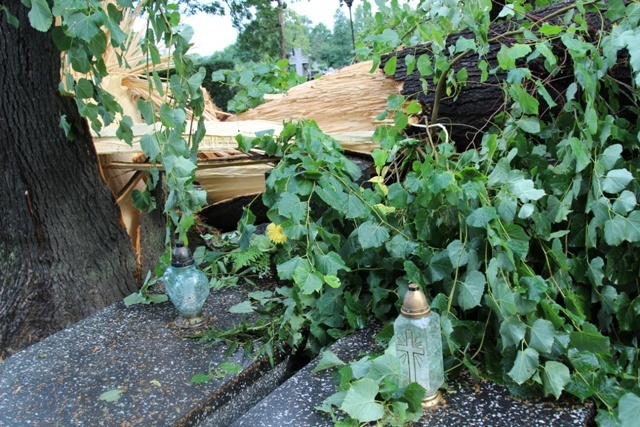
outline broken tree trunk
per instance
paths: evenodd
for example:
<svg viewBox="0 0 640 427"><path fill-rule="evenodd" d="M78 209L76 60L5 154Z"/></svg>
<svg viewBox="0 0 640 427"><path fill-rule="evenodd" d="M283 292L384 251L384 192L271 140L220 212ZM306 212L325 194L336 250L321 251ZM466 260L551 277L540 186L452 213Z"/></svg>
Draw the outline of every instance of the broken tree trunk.
<svg viewBox="0 0 640 427"><path fill-rule="evenodd" d="M465 87L459 88L457 93L451 96L446 95L443 88L438 89L437 82L429 81L428 89L424 91L420 73L417 69L407 76L406 57L411 54L417 59L422 55L434 56L429 43L403 49L387 55L382 58L379 68L383 68L392 55L397 57L397 65L394 77L397 81L403 82L401 93L409 99L416 99L422 104L421 122L446 124L454 143L460 148L479 144L483 134L493 125L501 126L499 112L505 109L505 101L501 83L507 78L507 73L499 68L497 55L503 45L509 46L522 41L522 32L518 30L523 27L524 21L512 19L491 24L489 31L489 48L485 55L481 58L474 52L466 52L458 55L458 60L451 63L448 73L456 73L463 68L467 69L468 77ZM542 55L538 58L527 63L523 59L518 62L518 66L530 68L532 77L540 79L551 96L558 105L552 109L544 109L547 104L542 100L540 104L540 114L547 117L564 106L566 89L574 80L571 60L561 40L554 40L553 45L553 52L559 60L556 69L550 72L546 69ZM526 21L530 23L564 25L565 14L575 7L573 3L563 2L535 10L527 14ZM611 28L611 23L602 19L602 14L588 12L587 19L589 31L594 38L601 37L600 31ZM617 67L609 72L617 79L630 84L631 74L628 65L628 51L620 52ZM446 50L450 47L455 47L459 38L475 39L474 35L469 29L448 37ZM494 73L490 72L486 80L481 80L482 72L478 66L480 59L484 59L488 64L487 70L499 70ZM536 96L535 85L531 84L528 91ZM536 32L538 27L529 25L530 30Z"/></svg>

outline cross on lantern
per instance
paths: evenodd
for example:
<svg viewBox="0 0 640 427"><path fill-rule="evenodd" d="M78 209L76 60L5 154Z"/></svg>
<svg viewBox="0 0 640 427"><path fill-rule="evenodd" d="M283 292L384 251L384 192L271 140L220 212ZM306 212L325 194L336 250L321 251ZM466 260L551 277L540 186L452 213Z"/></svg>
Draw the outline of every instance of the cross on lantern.
<svg viewBox="0 0 640 427"><path fill-rule="evenodd" d="M400 354L400 359L406 359L406 363L408 364L409 376L410 382L417 382L417 367L421 364L423 357L420 356L425 356L425 349L420 344L420 340L413 337L412 331L408 329L403 336L398 337L398 341L396 347L397 351L404 354Z"/></svg>

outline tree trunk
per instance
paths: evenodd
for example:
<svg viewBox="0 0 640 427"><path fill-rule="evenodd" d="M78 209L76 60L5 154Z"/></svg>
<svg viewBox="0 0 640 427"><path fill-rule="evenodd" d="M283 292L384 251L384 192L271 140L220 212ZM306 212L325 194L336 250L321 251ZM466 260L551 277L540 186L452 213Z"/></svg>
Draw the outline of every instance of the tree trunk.
<svg viewBox="0 0 640 427"><path fill-rule="evenodd" d="M83 318L137 290L138 282L137 264L132 245L122 224L114 197L99 174L97 158L86 122L79 114L73 99L61 96L57 90L60 79L60 53L54 44L50 33L42 33L31 28L27 15L28 10L18 1L4 2L20 23L18 30L8 24L4 16L0 16L0 170L3 177L0 183L0 357L5 357ZM74 127L75 139L71 142L59 126L61 115Z"/></svg>
<svg viewBox="0 0 640 427"><path fill-rule="evenodd" d="M449 72L455 74L464 67L468 74L467 84L454 96L447 96L443 89L438 97L435 83L429 78L428 90L424 92L420 74L417 69L408 76L405 60L408 55L413 55L416 60L422 55L432 55L429 43L403 49L383 57L380 65L382 69L392 56L397 56L397 65L394 79L403 82L401 94L418 100L423 107L423 117L431 124L433 110L437 107L436 122L447 125L452 138L460 148L479 143L483 133L487 131L491 125L502 125L495 122L496 115L505 108L501 82L508 76L504 71L500 71L481 82L482 71L477 67L480 59L476 53L465 54L461 60L452 66ZM570 59L558 65L557 73L551 79L544 65L544 57L539 58L527 63L519 61L518 66L529 68L533 77L539 78L544 82L545 87L558 105L555 111L563 106L565 92L569 84L573 82L573 72ZM572 4L566 2L551 5L531 12L527 17L532 21L543 20L551 24L562 25L564 12L556 16L551 16ZM489 49L483 59L488 62L488 70L499 68L497 55L502 45L510 46L516 43L518 35L500 37L490 43ZM521 21L509 20L492 23L489 33L489 39L513 32L521 27ZM601 22L601 14L591 13L586 15L589 26L595 36L604 24L605 29L611 27L610 22ZM450 47L455 47L459 38L474 39L472 31L465 30L449 37L445 51ZM619 67L612 71L616 78L629 81L630 73L629 67ZM567 55L561 42L557 40L554 44L554 52L559 59ZM554 112L549 109L543 111L547 103L540 101L541 116L548 116ZM625 64L625 53L621 52L620 64ZM537 92L533 84L530 93Z"/></svg>

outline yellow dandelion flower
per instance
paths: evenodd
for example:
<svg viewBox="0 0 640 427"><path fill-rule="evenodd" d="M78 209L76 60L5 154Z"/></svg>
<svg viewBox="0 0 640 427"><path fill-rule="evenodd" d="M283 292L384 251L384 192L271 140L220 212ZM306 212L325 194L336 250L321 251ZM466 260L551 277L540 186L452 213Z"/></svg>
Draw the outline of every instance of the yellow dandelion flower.
<svg viewBox="0 0 640 427"><path fill-rule="evenodd" d="M277 225L271 222L266 229L267 234L270 240L274 243L279 244L284 243L287 239L287 235L284 233L281 225Z"/></svg>

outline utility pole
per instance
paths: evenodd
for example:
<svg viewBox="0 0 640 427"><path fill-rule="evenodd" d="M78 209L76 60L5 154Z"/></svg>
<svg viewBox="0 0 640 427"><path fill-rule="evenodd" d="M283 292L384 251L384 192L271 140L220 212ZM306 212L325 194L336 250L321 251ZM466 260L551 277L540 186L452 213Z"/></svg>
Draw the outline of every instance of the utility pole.
<svg viewBox="0 0 640 427"><path fill-rule="evenodd" d="M286 6L283 0L271 0L276 1L278 9L278 19L280 30L281 43L280 44L281 50L280 55L280 59L286 59L287 55L285 35L284 10L285 6Z"/></svg>

